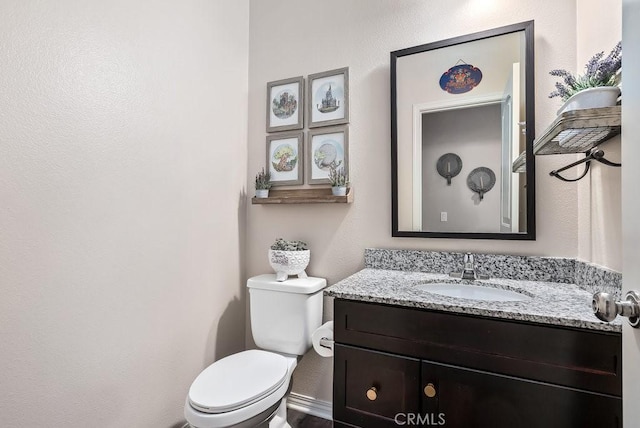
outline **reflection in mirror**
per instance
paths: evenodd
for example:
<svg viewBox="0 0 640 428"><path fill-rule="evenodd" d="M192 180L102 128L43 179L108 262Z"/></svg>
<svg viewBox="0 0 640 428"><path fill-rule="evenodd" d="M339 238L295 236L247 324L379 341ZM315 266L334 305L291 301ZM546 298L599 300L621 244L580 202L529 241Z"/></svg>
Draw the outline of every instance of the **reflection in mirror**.
<svg viewBox="0 0 640 428"><path fill-rule="evenodd" d="M393 236L507 239L535 239L535 186L532 148L534 132L533 53L533 21L391 52L393 223ZM526 171L514 172L513 163L523 151L526 157Z"/></svg>

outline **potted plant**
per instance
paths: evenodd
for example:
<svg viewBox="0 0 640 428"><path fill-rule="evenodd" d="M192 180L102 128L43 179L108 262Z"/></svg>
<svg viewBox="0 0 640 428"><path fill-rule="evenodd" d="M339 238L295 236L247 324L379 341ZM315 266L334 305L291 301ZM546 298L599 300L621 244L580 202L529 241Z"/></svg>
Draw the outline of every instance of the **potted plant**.
<svg viewBox="0 0 640 428"><path fill-rule="evenodd" d="M605 59L604 52L597 53L586 63L584 75L575 76L567 71L562 69L553 70L549 73L553 76L562 78L562 82L556 82L555 89L548 97L561 97L565 102L558 114L566 111L578 109L614 106L621 91L616 84L616 75L621 66L622 57L621 48L621 42L619 42Z"/></svg>
<svg viewBox="0 0 640 428"><path fill-rule="evenodd" d="M335 163L332 163L329 167L329 177L332 187L332 194L336 196L345 196L347 191L347 187L349 183L347 175L345 170L343 166L336 168Z"/></svg>
<svg viewBox="0 0 640 428"><path fill-rule="evenodd" d="M307 244L302 241L287 241L279 237L270 248L268 254L270 264L276 273L276 281L285 281L289 275L296 275L300 278L307 278L305 270L308 265L310 258L310 251Z"/></svg>
<svg viewBox="0 0 640 428"><path fill-rule="evenodd" d="M270 189L272 185L270 181L271 175L270 177L270 172L265 172L263 167L262 170L256 175L255 182L255 196L258 198L267 198L269 193L269 189Z"/></svg>

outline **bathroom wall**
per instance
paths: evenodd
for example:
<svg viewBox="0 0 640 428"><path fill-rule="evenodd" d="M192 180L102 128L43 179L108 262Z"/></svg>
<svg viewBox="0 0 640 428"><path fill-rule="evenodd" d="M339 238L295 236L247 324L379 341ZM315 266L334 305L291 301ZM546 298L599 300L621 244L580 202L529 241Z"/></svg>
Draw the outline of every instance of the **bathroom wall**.
<svg viewBox="0 0 640 428"><path fill-rule="evenodd" d="M561 102L546 97L553 89L553 79L546 73L553 68L572 68L576 63L576 1L523 0L516 3L508 0L469 0L456 3L418 0L329 0L318 2L287 0L252 0L250 15L249 116L248 181L264 165L266 82L314 73L346 66L350 66L350 172L355 201L347 205L255 205L248 208L247 276L271 271L266 258L268 245L277 237L306 240L310 243L312 258L308 274L326 277L332 284L363 267L363 249L369 247L467 251L578 257L578 195L576 190L563 187L548 172L567 163L567 156L549 156L536 158L537 240L532 242L391 238L391 204L389 51L528 20L535 19L536 67L536 129L540 132L552 122ZM294 392L331 402L331 360L322 360L310 351L303 359L294 376Z"/></svg>
<svg viewBox="0 0 640 428"><path fill-rule="evenodd" d="M578 189L579 205L579 258L622 272L622 257L621 168L613 168L593 161L590 174L577 183L563 183L559 186L570 192L574 187ZM575 71L582 72L587 61L596 53L602 51L607 55L621 38L622 0L608 1L605 8L600 0L577 0L577 54ZM605 158L615 162L621 162L621 138L618 136L599 146L605 153Z"/></svg>
<svg viewBox="0 0 640 428"><path fill-rule="evenodd" d="M249 0L123 1L60 0L56 1L6 0L0 3L0 104L0 386L0 427L143 427L166 428L181 425L184 400L191 382L208 363L244 347L243 255L245 243Z"/></svg>

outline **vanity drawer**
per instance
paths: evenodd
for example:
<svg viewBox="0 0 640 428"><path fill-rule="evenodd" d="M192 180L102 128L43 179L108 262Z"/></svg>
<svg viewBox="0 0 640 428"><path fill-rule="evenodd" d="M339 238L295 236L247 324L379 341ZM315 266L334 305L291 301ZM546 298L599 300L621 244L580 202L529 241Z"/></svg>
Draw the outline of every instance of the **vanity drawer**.
<svg viewBox="0 0 640 428"><path fill-rule="evenodd" d="M419 386L420 360L373 351L364 350L342 345L336 343L334 358L334 419L361 427L397 426L394 418L399 413L418 413L420 408Z"/></svg>
<svg viewBox="0 0 640 428"><path fill-rule="evenodd" d="M589 392L475 370L425 361L422 364L422 385L432 385L430 397L423 395L423 414L438 415L445 427L473 428L478 427L505 428L530 428L551 427L566 428L577 427L620 428L622 420L622 398Z"/></svg>
<svg viewBox="0 0 640 428"><path fill-rule="evenodd" d="M407 356L483 370L597 392L621 396L621 337L619 333L599 332L456 314L336 299L334 310L335 342L401 354Z"/></svg>

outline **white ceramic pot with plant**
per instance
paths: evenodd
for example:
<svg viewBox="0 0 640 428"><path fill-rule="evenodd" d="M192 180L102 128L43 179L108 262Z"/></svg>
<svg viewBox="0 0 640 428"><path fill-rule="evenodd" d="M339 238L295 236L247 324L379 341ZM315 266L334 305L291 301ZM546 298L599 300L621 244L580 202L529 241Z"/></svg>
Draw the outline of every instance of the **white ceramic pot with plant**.
<svg viewBox="0 0 640 428"><path fill-rule="evenodd" d="M309 263L310 259L310 251L307 244L302 241L287 241L279 237L270 248L268 254L270 264L276 273L276 281L286 281L289 275L296 275L300 278L307 278L305 270Z"/></svg>
<svg viewBox="0 0 640 428"><path fill-rule="evenodd" d="M263 167L262 170L256 175L255 182L255 194L256 198L267 198L269 194L269 190L272 185L270 181L270 172L265 172Z"/></svg>
<svg viewBox="0 0 640 428"><path fill-rule="evenodd" d="M562 107L556 112L559 114L569 111L581 109L596 108L615 106L620 93L619 87L615 86L605 86L601 87L588 88L576 93L566 100Z"/></svg>
<svg viewBox="0 0 640 428"><path fill-rule="evenodd" d="M566 102L558 111L558 115L564 112L578 109L608 107L616 105L617 99L620 94L620 89L616 84L616 75L621 66L622 57L621 50L621 43L618 43L606 58L603 51L595 55L586 63L584 75L575 76L564 69L553 70L549 73L553 76L562 78L562 82L555 82L556 90L550 94L549 98L560 97Z"/></svg>
<svg viewBox="0 0 640 428"><path fill-rule="evenodd" d="M349 183L347 175L344 167L336 167L333 163L329 168L329 179L331 183L332 189L332 194L335 196L345 196L347 192L347 188Z"/></svg>

